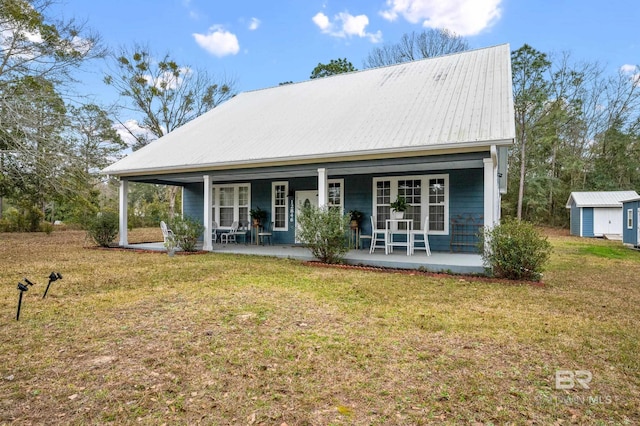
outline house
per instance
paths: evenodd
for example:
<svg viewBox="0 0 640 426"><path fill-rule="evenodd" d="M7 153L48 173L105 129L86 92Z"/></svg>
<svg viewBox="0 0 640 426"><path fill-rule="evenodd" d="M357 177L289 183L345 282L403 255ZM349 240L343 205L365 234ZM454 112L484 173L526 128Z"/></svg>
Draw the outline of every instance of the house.
<svg viewBox="0 0 640 426"><path fill-rule="evenodd" d="M620 236L622 232L623 217L622 210L622 201L639 196L635 191L601 191L599 192L572 192L566 204L566 208L570 210L570 231L571 235L583 237L602 237L606 235L615 235Z"/></svg>
<svg viewBox="0 0 640 426"><path fill-rule="evenodd" d="M268 212L268 221L273 223L273 243L296 244L296 208L303 203L337 206L345 212L356 209L364 213L362 234L371 232L369 216L374 215L380 228L390 216L390 203L402 195L410 205L407 214L416 229L421 229L428 216L431 250L449 251L452 243L451 222L459 218L491 226L499 220L501 194L506 192L507 148L514 143L515 133L511 67L509 44L493 47L241 93L230 100L106 168L102 172L120 178L120 245L127 245L127 194L129 181L177 185L183 189L183 214L204 222L203 249L212 250L212 222L223 228L238 220L249 220L249 209L260 207Z"/></svg>
<svg viewBox="0 0 640 426"><path fill-rule="evenodd" d="M623 244L632 247L640 248L640 197L636 197L627 200L623 200L622 204L623 224L622 234L623 240Z"/></svg>

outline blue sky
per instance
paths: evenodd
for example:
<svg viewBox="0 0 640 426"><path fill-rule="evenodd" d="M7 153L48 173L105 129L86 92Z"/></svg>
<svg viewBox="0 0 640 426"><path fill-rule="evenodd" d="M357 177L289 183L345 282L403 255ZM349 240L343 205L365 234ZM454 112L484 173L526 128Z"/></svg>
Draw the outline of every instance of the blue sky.
<svg viewBox="0 0 640 426"><path fill-rule="evenodd" d="M599 61L611 75L623 66L640 64L640 39L637 27L640 20L640 8L632 0L610 0L606 2L590 0L351 0L344 1L326 0L217 1L211 0L99 0L68 0L58 6L62 17L88 21L87 25L99 33L108 47L131 46L135 42L149 45L158 54L169 52L179 64L205 69L215 75L225 75L235 78L239 91L258 89L276 85L280 82L306 80L318 62L327 63L330 59L347 58L358 69L362 68L364 59L373 47L398 41L402 34L431 27L445 27L466 37L473 49L506 43L514 50L526 43L543 52L570 51L576 60ZM101 82L101 73L106 65L96 63L91 66L92 74L84 75L86 90L98 96L106 104L109 90Z"/></svg>

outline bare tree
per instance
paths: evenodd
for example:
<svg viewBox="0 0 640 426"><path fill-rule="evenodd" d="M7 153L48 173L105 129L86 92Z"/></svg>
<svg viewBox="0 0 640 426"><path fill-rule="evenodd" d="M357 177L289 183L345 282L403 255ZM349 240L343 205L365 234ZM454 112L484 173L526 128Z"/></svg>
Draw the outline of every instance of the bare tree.
<svg viewBox="0 0 640 426"><path fill-rule="evenodd" d="M105 76L105 83L114 87L125 100L125 104L120 104L120 110L116 118L131 134L138 142L135 149L150 143L150 139L126 127L124 116L130 118L132 114L142 115L141 127L155 137L159 138L229 99L235 95L235 80L222 77L219 82L205 71L194 69L188 66L181 66L166 53L160 60L156 60L148 47L136 45L133 49L123 48L114 58L115 68Z"/></svg>
<svg viewBox="0 0 640 426"><path fill-rule="evenodd" d="M364 62L364 67L369 68L390 65L404 62L433 57L464 51L469 49L468 42L462 37L446 29L430 29L425 30L420 33L413 32L409 34L405 33L398 43L377 47L371 50Z"/></svg>
<svg viewBox="0 0 640 426"><path fill-rule="evenodd" d="M204 113L214 108L235 95L235 80L223 77L218 80L205 71L194 69L188 66L180 65L167 54L157 61L148 47L137 45L130 49L123 48L113 59L114 65L112 71L105 76L105 83L115 88L125 100L115 117L136 141L132 149L138 149L159 138ZM139 125L143 131L137 131L126 124L132 114L143 117ZM170 215L174 213L177 188L170 189Z"/></svg>

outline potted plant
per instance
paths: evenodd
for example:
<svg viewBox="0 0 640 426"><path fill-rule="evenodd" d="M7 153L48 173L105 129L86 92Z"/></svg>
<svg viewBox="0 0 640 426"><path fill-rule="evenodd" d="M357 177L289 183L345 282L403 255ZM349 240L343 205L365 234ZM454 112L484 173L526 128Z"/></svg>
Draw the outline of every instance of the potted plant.
<svg viewBox="0 0 640 426"><path fill-rule="evenodd" d="M260 226L266 219L267 217L267 212L259 207L254 208L256 209L251 209L249 213L250 213L251 218L253 219L253 223L254 227Z"/></svg>
<svg viewBox="0 0 640 426"><path fill-rule="evenodd" d="M361 212L357 210L351 210L350 212L349 210L350 220L350 225L351 229L358 229L362 220L364 216L365 215Z"/></svg>
<svg viewBox="0 0 640 426"><path fill-rule="evenodd" d="M396 200L390 204L390 206L392 210L392 215L393 215L395 219L403 219L404 215L404 212L408 209L408 205L406 201L403 197L399 196L398 196Z"/></svg>

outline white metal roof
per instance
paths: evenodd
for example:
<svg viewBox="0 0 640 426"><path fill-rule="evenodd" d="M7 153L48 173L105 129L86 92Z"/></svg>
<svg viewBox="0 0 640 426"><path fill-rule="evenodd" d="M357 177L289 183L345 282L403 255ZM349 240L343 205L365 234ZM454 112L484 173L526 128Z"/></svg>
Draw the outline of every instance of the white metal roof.
<svg viewBox="0 0 640 426"><path fill-rule="evenodd" d="M622 202L639 196L635 191L601 191L599 192L572 192L570 195L565 208L570 208L573 199L577 207L622 207Z"/></svg>
<svg viewBox="0 0 640 426"><path fill-rule="evenodd" d="M128 176L173 171L190 171L281 162L313 162L323 158L332 159L357 156L465 147L510 144L515 138L510 52L509 44L499 46L291 84L256 91L244 92L103 170L107 174Z"/></svg>

